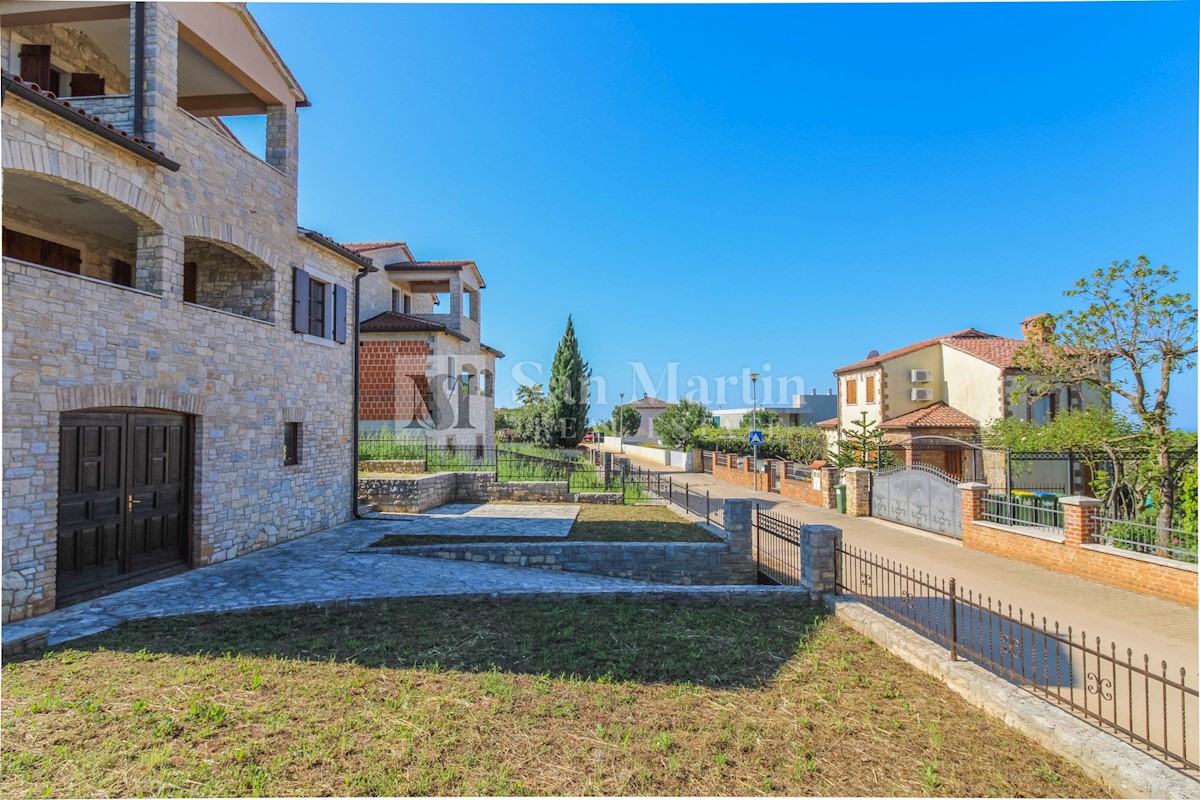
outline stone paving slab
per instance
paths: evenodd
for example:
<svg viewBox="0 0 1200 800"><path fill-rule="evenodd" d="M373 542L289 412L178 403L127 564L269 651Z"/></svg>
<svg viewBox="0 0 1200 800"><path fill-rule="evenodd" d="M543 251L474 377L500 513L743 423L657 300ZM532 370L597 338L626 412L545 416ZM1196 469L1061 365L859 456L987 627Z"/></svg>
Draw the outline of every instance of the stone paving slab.
<svg viewBox="0 0 1200 800"><path fill-rule="evenodd" d="M485 504L447 504L422 513L374 513L363 517L379 523L380 536L395 534L410 534L448 536L488 536L500 539L514 536L560 538L568 536L580 509L579 505L565 504L515 504L489 503Z"/></svg>
<svg viewBox="0 0 1200 800"><path fill-rule="evenodd" d="M408 597L503 595L554 595L605 594L626 595L764 593L778 592L779 587L739 586L689 587L478 563L443 561L360 551L379 538L386 523L361 519L216 565L204 567L71 606L38 617L2 626L2 641L11 642L44 633L51 645L109 629L127 620L264 607Z"/></svg>

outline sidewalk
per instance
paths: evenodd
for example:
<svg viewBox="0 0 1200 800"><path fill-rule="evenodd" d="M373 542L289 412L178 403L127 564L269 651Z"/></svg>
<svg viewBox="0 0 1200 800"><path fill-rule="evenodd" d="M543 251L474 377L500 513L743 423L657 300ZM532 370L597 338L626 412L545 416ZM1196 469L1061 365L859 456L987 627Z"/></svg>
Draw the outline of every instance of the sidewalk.
<svg viewBox="0 0 1200 800"><path fill-rule="evenodd" d="M701 473L681 473L657 467L653 470L670 475L676 486L688 485L692 491L710 492L713 499L752 498L760 508L803 523L833 525L842 528L844 542L939 578L956 578L959 587L1008 606L1034 616L1039 624L1044 616L1051 629L1057 620L1064 631L1069 625L1077 637L1084 630L1092 642L1097 635L1106 649L1113 642L1122 656L1131 647L1135 658L1148 654L1155 669L1163 659L1175 674L1179 667L1187 668L1189 685L1196 685L1200 645L1199 614L1194 608L1093 582L1003 557L965 549L960 541L878 519L851 517L762 491L756 492Z"/></svg>

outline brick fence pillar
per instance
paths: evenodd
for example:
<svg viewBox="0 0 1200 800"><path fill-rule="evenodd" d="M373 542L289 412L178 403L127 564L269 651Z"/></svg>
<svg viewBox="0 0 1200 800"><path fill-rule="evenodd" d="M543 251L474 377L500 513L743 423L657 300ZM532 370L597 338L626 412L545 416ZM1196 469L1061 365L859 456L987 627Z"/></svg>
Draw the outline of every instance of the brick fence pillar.
<svg viewBox="0 0 1200 800"><path fill-rule="evenodd" d="M1064 514L1064 544L1070 546L1078 546L1092 542L1097 530L1096 516L1103 502L1098 499L1078 496L1060 497L1058 502L1062 506Z"/></svg>
<svg viewBox="0 0 1200 800"><path fill-rule="evenodd" d="M986 483L968 482L957 485L961 492L961 500L962 520L964 524L968 522L983 518L986 498L989 487Z"/></svg>
<svg viewBox="0 0 1200 800"><path fill-rule="evenodd" d="M824 508L831 509L836 508L836 491L837 475L838 471L836 467L828 466L821 468L814 473L814 479L820 481L819 490L821 493Z"/></svg>
<svg viewBox="0 0 1200 800"><path fill-rule="evenodd" d="M802 525L801 530L801 585L812 593L823 594L835 592L837 554L842 542L842 531L839 527L824 525Z"/></svg>
<svg viewBox="0 0 1200 800"><path fill-rule="evenodd" d="M753 562L755 558L753 547L753 525L752 521L753 507L752 501L748 499L725 499L723 503L723 510L724 528L728 534L730 547L735 557L744 554L747 559Z"/></svg>
<svg viewBox="0 0 1200 800"><path fill-rule="evenodd" d="M845 482L847 487L846 512L849 516L866 517L871 515L871 471L860 467L853 467L845 470Z"/></svg>

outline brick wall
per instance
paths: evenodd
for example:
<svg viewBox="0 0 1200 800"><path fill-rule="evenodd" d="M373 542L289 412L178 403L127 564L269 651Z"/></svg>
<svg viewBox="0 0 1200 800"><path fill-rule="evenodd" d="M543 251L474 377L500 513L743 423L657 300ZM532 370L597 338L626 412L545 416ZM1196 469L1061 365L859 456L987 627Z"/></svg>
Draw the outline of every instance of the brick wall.
<svg viewBox="0 0 1200 800"><path fill-rule="evenodd" d="M767 491L767 477L761 473L756 476L753 470L753 460L750 456L742 458L742 467L725 466L718 464L715 456L712 473L715 478L747 488ZM732 463L734 456L728 456L730 463Z"/></svg>
<svg viewBox="0 0 1200 800"><path fill-rule="evenodd" d="M981 520L987 487L977 484L963 490L963 545L969 549L991 553L1112 586L1196 607L1198 587L1196 566L1157 557L1136 555L1102 545L1089 543L1094 527L1094 508L1067 503L1063 504L1065 522L1062 542L1023 533L1016 529ZM1064 500L1087 500L1087 498L1064 498Z"/></svg>
<svg viewBox="0 0 1200 800"><path fill-rule="evenodd" d="M429 391L427 375L432 348L427 339L411 340L364 339L360 342L359 360L360 419L368 421L391 421L407 423L413 420L426 421L430 419L428 404Z"/></svg>

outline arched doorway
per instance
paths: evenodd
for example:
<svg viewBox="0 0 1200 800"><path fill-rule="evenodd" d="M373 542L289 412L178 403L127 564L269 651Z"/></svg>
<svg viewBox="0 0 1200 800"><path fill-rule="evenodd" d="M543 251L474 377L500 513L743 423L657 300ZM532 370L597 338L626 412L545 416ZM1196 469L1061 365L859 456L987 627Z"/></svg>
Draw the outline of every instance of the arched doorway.
<svg viewBox="0 0 1200 800"><path fill-rule="evenodd" d="M189 564L193 473L191 417L181 413L129 408L102 408L64 413L61 418L57 554L57 604L61 606L167 575L186 568Z"/></svg>

